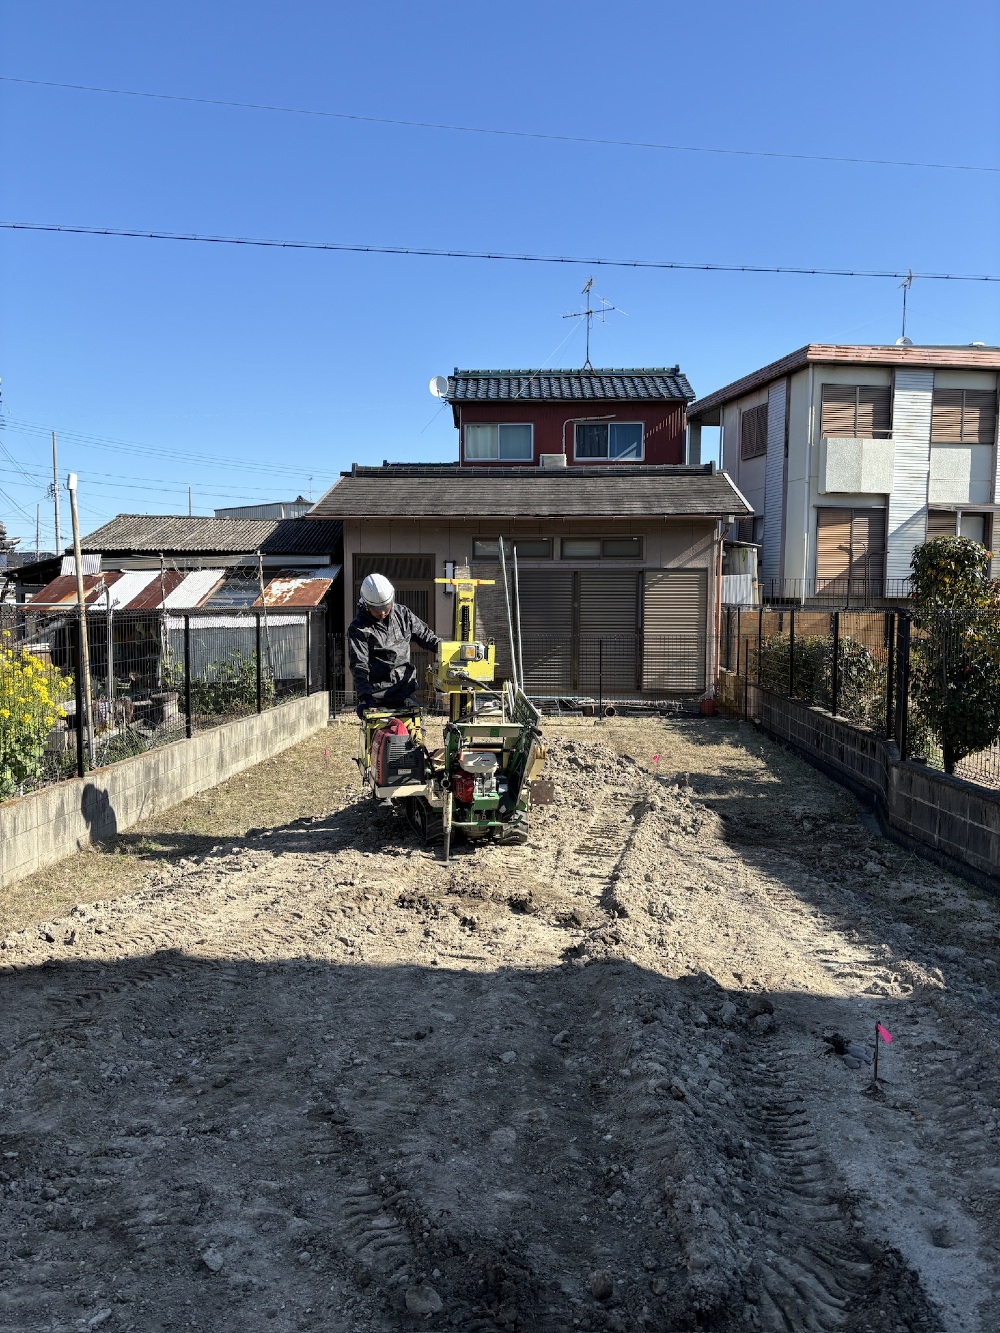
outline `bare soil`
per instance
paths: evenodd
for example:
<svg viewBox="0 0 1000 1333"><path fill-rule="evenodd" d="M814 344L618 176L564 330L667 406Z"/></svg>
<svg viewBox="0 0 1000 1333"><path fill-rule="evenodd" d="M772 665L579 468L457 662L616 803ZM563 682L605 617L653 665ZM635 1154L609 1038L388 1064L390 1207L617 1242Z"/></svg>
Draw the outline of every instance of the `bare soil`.
<svg viewBox="0 0 1000 1333"><path fill-rule="evenodd" d="M556 803L536 810L528 847L462 846L446 866L389 812L344 786L355 728L331 726L308 753L328 750L330 806L295 816L294 767L276 762L266 800L249 777L245 794L182 816L196 842L163 847L170 830L150 828L132 850L129 882L97 897L102 876L124 858L112 848L90 857L89 897L0 939L0 1328L32 1330L448 1330L717 1330L990 1333L998 1327L998 905L883 839L848 795L749 729L717 719L548 727ZM876 1020L892 1033L871 1087Z"/></svg>

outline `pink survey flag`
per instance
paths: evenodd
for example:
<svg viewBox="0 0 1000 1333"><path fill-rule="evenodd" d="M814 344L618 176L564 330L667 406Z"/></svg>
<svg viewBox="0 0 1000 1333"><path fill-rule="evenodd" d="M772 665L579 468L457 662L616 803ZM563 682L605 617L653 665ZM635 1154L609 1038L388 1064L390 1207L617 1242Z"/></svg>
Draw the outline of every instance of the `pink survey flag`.
<svg viewBox="0 0 1000 1333"><path fill-rule="evenodd" d="M653 755L652 760L654 764L658 763L660 757L658 753Z"/></svg>
<svg viewBox="0 0 1000 1333"><path fill-rule="evenodd" d="M881 1023L877 1023L876 1026L878 1035L881 1037L884 1042L889 1043L893 1040L892 1035Z"/></svg>

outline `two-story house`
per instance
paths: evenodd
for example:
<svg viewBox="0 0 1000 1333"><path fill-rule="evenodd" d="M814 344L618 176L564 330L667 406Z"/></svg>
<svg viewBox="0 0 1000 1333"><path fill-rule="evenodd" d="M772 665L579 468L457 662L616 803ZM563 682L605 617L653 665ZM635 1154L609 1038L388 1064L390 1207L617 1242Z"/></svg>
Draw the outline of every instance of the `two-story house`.
<svg viewBox="0 0 1000 1333"><path fill-rule="evenodd" d="M357 466L345 473L311 510L309 518L344 522L345 618L350 619L364 575L377 570L392 579L398 598L443 634L450 632L450 589L433 581L465 566L478 578L500 580L499 538L517 550L520 615L526 684L539 696L604 692L604 698L702 694L714 681L721 538L731 521L749 513L749 506L715 465L684 465L685 406L693 394L679 368L602 370L587 368L571 371L460 371L449 377L444 395L452 407L458 435L459 464ZM498 585L480 590L477 632L496 638L501 665L507 666L507 626L503 596Z"/></svg>
<svg viewBox="0 0 1000 1333"><path fill-rule="evenodd" d="M701 426L720 425L722 464L754 509L754 518L739 525L738 537L760 543L760 572L766 594L795 598L844 589L873 597L905 594L913 549L932 537L959 533L991 546L997 511L997 403L1000 348L983 346L879 346L810 344L694 402L688 410L690 457L698 458ZM994 577L1000 575L1000 560L994 559Z"/></svg>

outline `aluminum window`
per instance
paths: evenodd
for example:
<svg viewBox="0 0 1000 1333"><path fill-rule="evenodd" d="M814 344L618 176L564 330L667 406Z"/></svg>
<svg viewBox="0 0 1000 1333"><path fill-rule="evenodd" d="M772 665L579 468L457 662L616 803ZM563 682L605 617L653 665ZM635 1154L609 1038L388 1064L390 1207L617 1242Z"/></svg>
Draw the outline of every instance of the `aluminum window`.
<svg viewBox="0 0 1000 1333"><path fill-rule="evenodd" d="M607 459L611 461L640 461L643 456L643 422L577 422L575 426L574 437L575 459Z"/></svg>
<svg viewBox="0 0 1000 1333"><path fill-rule="evenodd" d="M510 559L515 546L519 559L552 559L552 538L520 538L513 540L505 537L505 556ZM473 539L473 560L499 560L498 539Z"/></svg>
<svg viewBox="0 0 1000 1333"><path fill-rule="evenodd" d="M464 457L466 461L492 459L503 461L530 461L533 457L533 426L529 423L469 423L464 426Z"/></svg>
<svg viewBox="0 0 1000 1333"><path fill-rule="evenodd" d="M562 559L642 559L642 539L638 537L596 537L594 538L561 538L561 555Z"/></svg>

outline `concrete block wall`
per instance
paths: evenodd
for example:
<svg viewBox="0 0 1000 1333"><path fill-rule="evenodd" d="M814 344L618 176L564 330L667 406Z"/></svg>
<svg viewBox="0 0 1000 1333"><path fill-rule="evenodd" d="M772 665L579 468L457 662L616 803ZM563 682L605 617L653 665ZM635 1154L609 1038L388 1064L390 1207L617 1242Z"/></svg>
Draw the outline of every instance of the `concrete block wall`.
<svg viewBox="0 0 1000 1333"><path fill-rule="evenodd" d="M950 865L967 868L992 885L1000 886L1000 793L918 764L900 761L895 743L825 711L765 690L731 672L721 672L716 694L725 713L754 718L771 735L788 743L854 788L871 794L890 829L930 849Z"/></svg>
<svg viewBox="0 0 1000 1333"><path fill-rule="evenodd" d="M325 691L283 703L265 712L222 725L210 731L92 771L84 778L64 781L32 794L0 803L0 889L95 842L100 841L225 780L291 746L327 724L330 697Z"/></svg>

